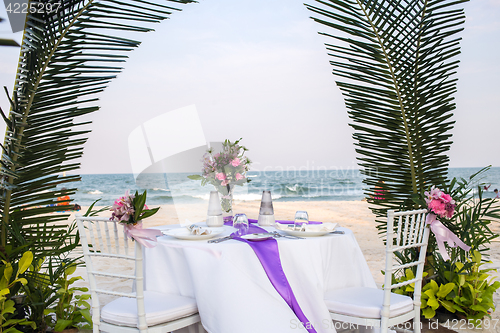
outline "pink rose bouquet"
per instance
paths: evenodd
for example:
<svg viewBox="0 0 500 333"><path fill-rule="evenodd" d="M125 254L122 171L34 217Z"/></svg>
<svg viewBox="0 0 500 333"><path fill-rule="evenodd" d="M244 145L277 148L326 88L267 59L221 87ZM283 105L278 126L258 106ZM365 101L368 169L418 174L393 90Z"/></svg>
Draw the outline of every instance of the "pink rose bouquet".
<svg viewBox="0 0 500 333"><path fill-rule="evenodd" d="M111 220L126 224L135 224L140 221L155 214L160 208L149 209L146 204L147 190L140 194L136 191L134 195L128 193L130 192L126 190L125 196L121 197L115 201L111 209L112 213Z"/></svg>
<svg viewBox="0 0 500 333"><path fill-rule="evenodd" d="M439 189L433 186L429 192L424 192L425 198L429 211L433 213L439 217L445 218L449 218L453 217L456 205L455 202L449 194L446 194Z"/></svg>
<svg viewBox="0 0 500 333"><path fill-rule="evenodd" d="M437 219L439 217L449 219L453 217L456 208L456 204L452 197L434 186L428 191L424 192L427 208L429 212L426 218L426 223L429 224L431 229L435 236L438 247L438 251L445 261L450 260L450 257L445 247L445 242L451 247L456 247L458 246L465 251L469 251L471 247L467 245L461 240L450 230Z"/></svg>

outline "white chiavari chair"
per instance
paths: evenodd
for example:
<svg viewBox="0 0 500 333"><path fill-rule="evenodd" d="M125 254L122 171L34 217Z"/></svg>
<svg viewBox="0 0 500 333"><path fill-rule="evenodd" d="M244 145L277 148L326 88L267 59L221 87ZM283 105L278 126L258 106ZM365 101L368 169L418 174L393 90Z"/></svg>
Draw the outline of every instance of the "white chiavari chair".
<svg viewBox="0 0 500 333"><path fill-rule="evenodd" d="M425 221L427 209L398 212L389 209L387 219L386 256L385 280L383 289L360 287L347 288L329 291L325 295L325 301L333 320L345 322L367 327L379 327L382 333L387 333L389 328L413 319L413 332L420 333L420 303L424 264L429 235L429 229L426 225ZM419 251L418 260L402 265L395 262L395 252L413 248ZM394 272L417 266L414 279L393 284L392 277ZM413 298L391 292L391 290L413 283L415 284Z"/></svg>
<svg viewBox="0 0 500 333"><path fill-rule="evenodd" d="M147 333L162 333L174 331L200 322L200 318L195 299L183 296L144 290L143 261L143 250L140 244L127 239L122 226L118 223L102 217L84 217L76 215L76 218L81 240L91 292L93 333L103 332L118 333L134 332ZM133 281L129 292L114 290L117 284L112 282L115 278L118 282L127 279ZM104 295L111 295L119 297L101 307L100 298ZM119 262L127 262L132 274L122 274L112 267L127 267L126 263L122 264ZM98 283L98 277L106 279L105 283Z"/></svg>

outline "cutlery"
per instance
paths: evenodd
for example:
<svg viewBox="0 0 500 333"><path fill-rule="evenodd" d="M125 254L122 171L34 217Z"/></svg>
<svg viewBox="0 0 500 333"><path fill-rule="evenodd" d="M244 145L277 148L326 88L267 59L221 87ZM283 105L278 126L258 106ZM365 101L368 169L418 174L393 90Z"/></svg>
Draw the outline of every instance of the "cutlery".
<svg viewBox="0 0 500 333"><path fill-rule="evenodd" d="M215 239L209 240L208 243L218 243L224 241L229 240L233 238L232 235L228 235L230 236L227 236Z"/></svg>
<svg viewBox="0 0 500 333"><path fill-rule="evenodd" d="M345 234L345 232L340 230L337 230L329 233L333 234Z"/></svg>
<svg viewBox="0 0 500 333"><path fill-rule="evenodd" d="M275 236L273 237L281 238L279 237L294 239L304 239L303 237L299 237L290 235L285 235L281 234L276 231L275 231L271 233Z"/></svg>

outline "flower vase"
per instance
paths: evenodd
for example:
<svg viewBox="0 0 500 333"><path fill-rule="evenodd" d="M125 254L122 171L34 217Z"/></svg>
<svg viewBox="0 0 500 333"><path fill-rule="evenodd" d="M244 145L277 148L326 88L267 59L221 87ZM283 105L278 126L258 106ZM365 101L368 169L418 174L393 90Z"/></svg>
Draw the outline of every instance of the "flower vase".
<svg viewBox="0 0 500 333"><path fill-rule="evenodd" d="M232 187L229 192L229 193L225 194L221 193L221 198L220 200L224 223L231 222L232 222L233 218L233 213L232 209L233 201L233 194Z"/></svg>

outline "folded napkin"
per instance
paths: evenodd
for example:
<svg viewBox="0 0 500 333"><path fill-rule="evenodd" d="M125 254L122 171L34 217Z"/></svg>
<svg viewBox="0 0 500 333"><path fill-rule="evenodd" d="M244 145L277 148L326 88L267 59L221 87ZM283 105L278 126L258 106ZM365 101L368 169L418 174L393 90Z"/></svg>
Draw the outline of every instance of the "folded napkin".
<svg viewBox="0 0 500 333"><path fill-rule="evenodd" d="M187 219L186 219L184 224L181 225L185 227L189 230L191 234L196 235L207 235L211 234L211 230L209 230L205 228L203 228L192 223Z"/></svg>
<svg viewBox="0 0 500 333"><path fill-rule="evenodd" d="M211 234L211 230L206 229L198 226L191 226L187 229L190 230L191 234L196 235L207 235Z"/></svg>
<svg viewBox="0 0 500 333"><path fill-rule="evenodd" d="M302 225L300 231L311 232L333 232L337 226L339 224L337 223L323 223L321 224L306 224ZM293 230L288 226L290 225L285 225L277 223L273 226L279 230ZM299 231L298 228L297 231Z"/></svg>

